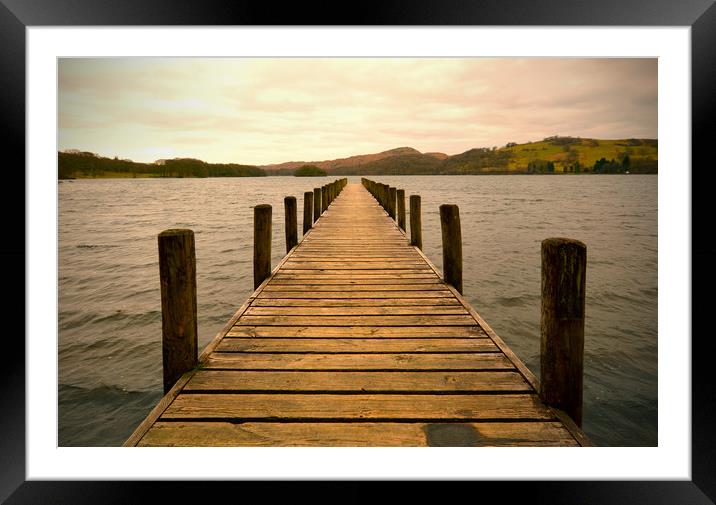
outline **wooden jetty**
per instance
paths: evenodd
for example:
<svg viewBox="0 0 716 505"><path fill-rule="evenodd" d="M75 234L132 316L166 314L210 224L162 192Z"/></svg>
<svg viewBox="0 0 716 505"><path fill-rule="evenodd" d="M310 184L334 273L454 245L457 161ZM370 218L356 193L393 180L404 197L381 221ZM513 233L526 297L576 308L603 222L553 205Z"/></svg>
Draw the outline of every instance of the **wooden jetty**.
<svg viewBox="0 0 716 505"><path fill-rule="evenodd" d="M270 273L201 354L196 365L169 382L165 396L123 445L128 446L581 446L592 444L566 412L542 401L537 379L467 302L454 285L445 282L442 275L417 246L420 218L411 214L409 223L419 223L409 239L405 232L405 211L404 192L386 191L378 183L347 184L345 179L306 195L307 206L321 209L320 219L304 212L304 236ZM410 196L410 210L419 214L420 203Z"/></svg>

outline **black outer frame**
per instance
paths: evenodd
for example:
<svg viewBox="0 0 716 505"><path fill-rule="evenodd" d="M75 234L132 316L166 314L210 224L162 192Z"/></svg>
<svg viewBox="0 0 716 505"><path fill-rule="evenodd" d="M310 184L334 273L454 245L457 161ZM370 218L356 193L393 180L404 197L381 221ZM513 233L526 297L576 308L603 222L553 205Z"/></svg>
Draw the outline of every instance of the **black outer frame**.
<svg viewBox="0 0 716 505"><path fill-rule="evenodd" d="M447 496L459 497L461 492L500 492L500 500L557 504L670 504L712 503L716 496L716 441L710 413L716 411L716 390L710 362L716 350L713 337L702 329L708 326L707 310L711 309L711 288L716 281L716 246L709 241L712 208L709 199L714 178L709 171L711 132L716 130L716 12L715 0L541 0L490 0L469 2L462 0L434 0L362 2L350 10L341 2L308 5L302 2L282 4L280 8L270 3L205 0L201 2L178 2L170 0L0 0L0 136L4 158L13 160L5 169L5 177L15 177L15 187L24 186L24 179L14 167L25 166L25 30L27 26L187 25L196 26L219 25L410 25L655 26L691 26L692 32L692 164L700 168L692 172L692 271L699 273L692 281L692 328L684 322L684 335L672 336L683 342L693 327L702 330L692 341L692 481L600 481L452 482ZM3 340L6 358L0 372L0 500L16 503L142 503L153 490L181 503L237 491L243 496L269 489L274 497L277 483L231 482L134 482L25 481L25 351L17 333L7 331ZM352 482L342 483L294 482L277 488L297 496L325 497L332 502L363 502L385 496L385 483ZM25 222L7 219L5 238L0 244L0 258L10 265L25 263ZM8 268L4 278L14 284L14 296L6 297L4 314L24 314L25 284L20 282L20 268ZM1 216L15 216L19 205L0 198ZM428 497L426 483L414 482L400 489ZM24 206L24 192L15 191Z"/></svg>

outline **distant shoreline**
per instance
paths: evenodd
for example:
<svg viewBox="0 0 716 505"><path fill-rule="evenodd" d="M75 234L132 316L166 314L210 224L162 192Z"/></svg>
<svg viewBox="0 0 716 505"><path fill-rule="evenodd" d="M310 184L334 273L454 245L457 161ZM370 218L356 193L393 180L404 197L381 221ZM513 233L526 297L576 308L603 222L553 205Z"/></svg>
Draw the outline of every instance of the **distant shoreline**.
<svg viewBox="0 0 716 505"><path fill-rule="evenodd" d="M476 148L451 156L441 153L423 153L407 146L377 153L357 155L347 158L311 162L295 161L261 166L232 163L209 163L193 158L160 159L152 163L141 163L126 159L103 157L94 153L75 150L58 152L58 178L201 178L208 177L321 176L324 171L327 177L404 175L514 175L582 173L658 173L658 140L633 138L612 140L554 136L539 141L520 144L509 142L504 147Z"/></svg>
<svg viewBox="0 0 716 505"><path fill-rule="evenodd" d="M374 176L381 177L411 177L434 176L474 176L478 177L485 176L563 176L598 176L602 175L617 176L623 176L658 175L658 173L593 173L589 172L583 173L529 173L521 172L517 173L513 172L499 173L493 173L459 174L351 174L346 177ZM120 179L159 179L163 180L190 179L208 179L231 178L254 178L277 177L297 177L292 175L276 174L277 175L257 176L238 176L232 177L228 176L218 177L167 177L145 176L128 177L124 176L102 176L96 177L88 176L84 176L64 178L58 178L59 182L79 180L97 180ZM332 179L335 175L328 175L324 176L314 176L308 177L302 176L298 176L299 179L311 178L321 178Z"/></svg>

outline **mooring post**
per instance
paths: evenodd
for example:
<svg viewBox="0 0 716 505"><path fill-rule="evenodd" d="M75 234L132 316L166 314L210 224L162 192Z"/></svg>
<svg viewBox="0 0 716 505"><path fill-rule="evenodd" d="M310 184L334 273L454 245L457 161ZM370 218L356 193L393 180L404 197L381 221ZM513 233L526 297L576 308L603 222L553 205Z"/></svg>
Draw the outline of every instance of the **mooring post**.
<svg viewBox="0 0 716 505"><path fill-rule="evenodd" d="M313 222L316 222L320 216L321 212L322 190L321 188L314 188L313 207Z"/></svg>
<svg viewBox="0 0 716 505"><path fill-rule="evenodd" d="M445 282L452 285L461 295L463 291L462 260L462 244L459 210L458 205L444 204L439 207L441 220L443 259L443 270Z"/></svg>
<svg viewBox="0 0 716 505"><path fill-rule="evenodd" d="M257 289L262 282L270 275L271 269L271 247L272 225L272 206L265 204L254 206L254 289Z"/></svg>
<svg viewBox="0 0 716 505"><path fill-rule="evenodd" d="M192 230L184 229L172 229L161 232L158 236L159 261L161 294L162 320L163 385L165 395L182 375L196 366L198 357L197 305L196 296L196 268L194 234Z"/></svg>
<svg viewBox="0 0 716 505"><path fill-rule="evenodd" d="M410 221L411 245L415 246L422 250L422 241L421 218L421 197L418 195L410 195L409 201L410 209Z"/></svg>
<svg viewBox="0 0 716 505"><path fill-rule="evenodd" d="M312 216L313 206L313 191L304 192L303 222L303 236L311 229L313 220Z"/></svg>
<svg viewBox="0 0 716 505"><path fill-rule="evenodd" d="M582 426L584 332L586 270L586 245L580 241L563 238L548 238L541 243L541 335L540 348L541 390L540 394L544 402L566 412L578 426Z"/></svg>
<svg viewBox="0 0 716 505"><path fill-rule="evenodd" d="M389 199L388 204L388 212L391 219L396 220L396 211L397 189L394 187L389 187L389 191L388 196Z"/></svg>
<svg viewBox="0 0 716 505"><path fill-rule="evenodd" d="M297 199L293 196L288 196L284 198L285 220L285 227L286 249L287 254L298 242L297 233Z"/></svg>
<svg viewBox="0 0 716 505"><path fill-rule="evenodd" d="M402 189L398 189L396 193L397 197L397 212L398 226L404 231L406 231L406 222L405 199L405 191Z"/></svg>

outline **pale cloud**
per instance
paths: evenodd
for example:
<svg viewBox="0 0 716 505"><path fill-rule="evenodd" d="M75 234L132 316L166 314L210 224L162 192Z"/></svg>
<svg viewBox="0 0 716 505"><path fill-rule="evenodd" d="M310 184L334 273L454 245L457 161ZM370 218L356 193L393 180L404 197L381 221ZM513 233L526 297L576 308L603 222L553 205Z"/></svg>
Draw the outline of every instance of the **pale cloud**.
<svg viewBox="0 0 716 505"><path fill-rule="evenodd" d="M608 138L657 137L657 59L482 59L316 58L258 59L108 58L104 59L61 59L59 65L59 149L75 148L142 161L178 156L196 157L207 161L264 164L293 160L323 160L407 146L426 152L439 151L454 155L472 148L535 140L554 134Z"/></svg>

